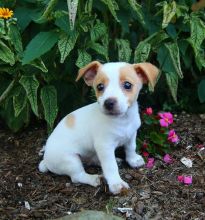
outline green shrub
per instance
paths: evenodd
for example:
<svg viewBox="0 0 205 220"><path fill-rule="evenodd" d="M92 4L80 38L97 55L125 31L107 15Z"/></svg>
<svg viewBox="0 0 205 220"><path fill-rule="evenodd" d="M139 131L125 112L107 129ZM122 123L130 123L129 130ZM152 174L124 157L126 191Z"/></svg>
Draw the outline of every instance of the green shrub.
<svg viewBox="0 0 205 220"><path fill-rule="evenodd" d="M152 1L148 0L140 2L133 0L69 0L65 1L53 0L23 0L19 1L8 0L0 2L0 7L7 7L15 12L11 19L0 18L0 116L13 131L17 131L30 122L30 118L34 115L38 118L46 120L50 130L58 114L61 117L70 111L88 102L91 98L86 98L87 90L81 83L76 84L75 79L78 69L93 60L98 60L102 62L114 61L139 62L150 61L160 68L161 76L156 91L155 98L150 100L145 89L142 95L146 96L147 103L154 103L168 108L172 107L191 110L192 105L196 109L196 104L203 110L205 104L199 105L199 101L205 103L205 78L202 71L205 66L204 52L205 26L205 14L203 8L193 12L191 8L193 2L189 0L171 1Z"/></svg>

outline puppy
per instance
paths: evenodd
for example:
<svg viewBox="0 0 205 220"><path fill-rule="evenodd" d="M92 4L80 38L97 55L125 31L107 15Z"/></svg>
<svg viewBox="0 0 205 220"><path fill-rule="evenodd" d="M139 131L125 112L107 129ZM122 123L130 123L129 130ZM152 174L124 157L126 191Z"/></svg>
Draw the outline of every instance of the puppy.
<svg viewBox="0 0 205 220"><path fill-rule="evenodd" d="M137 98L143 84L149 82L152 87L154 87L159 70L153 65L149 63L130 64L122 62L110 63L102 64L98 61L94 61L89 64L80 70L76 82L83 76L85 83L89 86L93 86L97 98L97 102L81 108L69 114L61 120L48 139L45 146L45 151L43 160L39 163L39 170L42 172L50 171L57 174L70 176L72 182L88 184L97 187L100 183L100 175L92 175L85 172L81 159L85 158L92 162L99 163L102 168L104 176L108 184L110 192L114 194L120 193L123 188L129 188L129 185L124 181L120 177L115 156L115 149L119 146L125 146L126 160L129 165L134 168L140 167L144 165L144 161L142 157L135 152L136 148L136 135L141 123L138 110Z"/></svg>

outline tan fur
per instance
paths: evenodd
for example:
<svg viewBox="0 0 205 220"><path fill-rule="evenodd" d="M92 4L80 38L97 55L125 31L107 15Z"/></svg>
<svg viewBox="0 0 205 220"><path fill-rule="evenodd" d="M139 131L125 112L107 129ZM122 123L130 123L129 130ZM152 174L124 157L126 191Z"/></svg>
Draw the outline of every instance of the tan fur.
<svg viewBox="0 0 205 220"><path fill-rule="evenodd" d="M148 81L153 89L154 89L155 83L156 85L156 80L159 73L159 72L158 68L153 65L150 63L140 63L136 64L133 64L134 67L139 76L140 77L141 77L144 83L148 83L146 82Z"/></svg>
<svg viewBox="0 0 205 220"><path fill-rule="evenodd" d="M69 128L73 128L75 124L75 116L73 114L69 114L66 118L66 124Z"/></svg>
<svg viewBox="0 0 205 220"><path fill-rule="evenodd" d="M97 61L94 61L90 63L84 67L79 70L78 75L76 79L77 82L83 75L86 84L89 86L92 86L93 85L93 81L95 74L96 76L97 71L102 64L101 63Z"/></svg>
<svg viewBox="0 0 205 220"><path fill-rule="evenodd" d="M107 78L106 74L101 71L98 71L93 83L94 88L95 90L96 96L97 98L103 94L103 91L98 91L96 88L97 85L101 83L104 84L105 88L108 84L109 82L108 76Z"/></svg>
<svg viewBox="0 0 205 220"><path fill-rule="evenodd" d="M129 106L131 105L136 98L136 96L138 93L140 81L141 79L138 77L134 68L133 65L127 64L127 65L121 68L120 69L120 86L121 86L124 93L128 98L128 102ZM125 81L127 81L131 83L133 85L131 90L129 91L124 89L122 86Z"/></svg>

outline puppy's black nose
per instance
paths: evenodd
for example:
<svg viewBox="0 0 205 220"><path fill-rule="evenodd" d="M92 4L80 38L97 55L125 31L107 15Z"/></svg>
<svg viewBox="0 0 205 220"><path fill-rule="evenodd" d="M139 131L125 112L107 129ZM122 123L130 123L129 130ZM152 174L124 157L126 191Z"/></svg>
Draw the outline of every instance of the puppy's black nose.
<svg viewBox="0 0 205 220"><path fill-rule="evenodd" d="M117 102L118 101L114 98L107 98L109 99L105 100L104 105L105 109L109 111L113 110Z"/></svg>

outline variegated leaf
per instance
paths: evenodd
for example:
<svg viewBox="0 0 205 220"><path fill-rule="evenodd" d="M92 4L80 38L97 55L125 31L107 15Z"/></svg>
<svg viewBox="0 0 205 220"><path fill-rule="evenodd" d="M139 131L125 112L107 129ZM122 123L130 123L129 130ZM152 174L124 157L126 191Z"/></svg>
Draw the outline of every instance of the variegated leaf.
<svg viewBox="0 0 205 220"><path fill-rule="evenodd" d="M74 33L70 36L66 35L68 34L63 34L61 35L59 40L58 42L58 46L61 56L60 62L62 63L64 62L66 58L72 50L74 47L77 40L78 34L76 33Z"/></svg>
<svg viewBox="0 0 205 220"><path fill-rule="evenodd" d="M76 67L77 65L80 69L81 68L90 62L91 62L92 58L90 54L89 54L84 50L78 50L78 58L76 62Z"/></svg>
<svg viewBox="0 0 205 220"><path fill-rule="evenodd" d="M135 50L134 59L134 61L135 63L144 62L148 59L151 48L151 46L148 42L144 41L140 42Z"/></svg>
<svg viewBox="0 0 205 220"><path fill-rule="evenodd" d="M118 48L118 57L119 61L130 62L131 55L132 51L130 47L130 42L128 40L122 39L116 39L116 43Z"/></svg>

